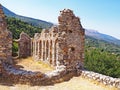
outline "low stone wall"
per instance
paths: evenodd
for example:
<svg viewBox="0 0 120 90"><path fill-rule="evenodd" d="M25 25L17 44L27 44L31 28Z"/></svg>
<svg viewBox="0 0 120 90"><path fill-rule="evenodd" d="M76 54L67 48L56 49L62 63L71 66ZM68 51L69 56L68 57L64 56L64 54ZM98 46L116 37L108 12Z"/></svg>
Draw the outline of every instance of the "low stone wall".
<svg viewBox="0 0 120 90"><path fill-rule="evenodd" d="M54 71L43 74L44 73L38 72L27 71L25 70L17 69L11 65L7 64L3 64L4 68L2 70L2 79L7 81L13 84L22 84L37 85L48 85L64 81L69 80L69 79L77 74L76 71L66 71L65 67L63 66L62 66L55 70Z"/></svg>
<svg viewBox="0 0 120 90"><path fill-rule="evenodd" d="M120 78L115 78L108 76L107 76L97 73L91 71L81 70L83 71L79 70L71 70L70 72L68 69L67 71L65 66L60 66L55 70L51 72L46 73L36 72L29 71L18 69L13 66L9 64L3 64L2 71L2 76L3 80L5 80L11 83L16 84L22 84L37 85L49 85L61 82L68 80L74 76L76 76L80 75L85 78L97 81L98 82L103 83L105 85L113 86L117 88L120 88Z"/></svg>
<svg viewBox="0 0 120 90"><path fill-rule="evenodd" d="M108 76L97 73L91 71L87 71L83 70L81 74L82 77L86 78L97 81L104 84L104 85L108 85L113 86L117 88L120 88L120 78L115 78Z"/></svg>

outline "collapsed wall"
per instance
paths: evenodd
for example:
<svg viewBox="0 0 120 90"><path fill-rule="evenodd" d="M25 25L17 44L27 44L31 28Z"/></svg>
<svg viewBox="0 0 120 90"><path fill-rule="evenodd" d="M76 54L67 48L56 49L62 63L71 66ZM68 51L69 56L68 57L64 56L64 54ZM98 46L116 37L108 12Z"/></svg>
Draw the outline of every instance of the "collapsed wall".
<svg viewBox="0 0 120 90"><path fill-rule="evenodd" d="M43 30L41 34L36 34L33 40L32 46L33 48L33 57L37 60L41 60L53 65L57 67L54 71L47 73L35 72L24 70L19 69L14 67L12 64L12 37L11 33L7 30L7 25L6 23L4 14L2 10L2 6L0 4L0 82L2 77L2 80L6 80L11 81L9 82L15 84L19 83L22 84L41 85L45 85L52 84L66 80L68 80L73 76L82 74L81 75L81 76L86 78L95 80L104 84L114 86L120 88L120 79L114 78L93 72L80 70L83 66L84 54L84 30L81 25L78 17L75 16L72 11L68 9L63 10L60 15L58 19L59 23L59 25L48 30ZM22 57L26 57L30 55L31 53L30 44L31 46L31 40L29 36L24 33L22 33L19 42L20 49L19 52L19 56ZM72 68L75 71L70 72ZM2 76L1 74L1 68L2 70Z"/></svg>
<svg viewBox="0 0 120 90"><path fill-rule="evenodd" d="M84 30L81 25L79 18L74 15L72 10L68 9L64 9L64 10L60 12L60 16L58 18L59 25L53 27L48 30L44 30L40 33L42 34L35 34L35 36L33 40L33 56L35 59L36 60L41 60L46 62L54 66L58 67L64 65L62 66L66 66L66 69L73 70L75 70L77 68L83 68L84 54L84 40L85 36L84 34Z"/></svg>
<svg viewBox="0 0 120 90"><path fill-rule="evenodd" d="M20 39L18 41L18 48L19 46L18 51L19 52L18 55L20 58L24 58L30 56L31 56L31 39L26 33L22 32L20 35Z"/></svg>
<svg viewBox="0 0 120 90"><path fill-rule="evenodd" d="M5 16L2 10L2 6L0 4L0 62L3 63L3 62L6 63L12 63L12 35L10 31L8 31L6 22L5 17Z"/></svg>
<svg viewBox="0 0 120 90"><path fill-rule="evenodd" d="M97 73L96 73L92 71L90 71L82 70L82 74L80 71L82 77L85 78L96 81L105 85L113 86L120 89L120 78L115 78L108 76Z"/></svg>
<svg viewBox="0 0 120 90"><path fill-rule="evenodd" d="M67 29L64 33L60 27L61 26L58 26L50 28L50 30L43 30L41 34L36 34L34 39L32 43L33 51L32 53L36 60L41 60L49 63L50 64L60 68L56 68L56 70L47 73L35 72L24 70L14 67L11 62L12 60L12 36L10 32L8 31L7 30L7 25L5 21L5 17L1 6L0 7L0 58L1 62L0 69L2 69L2 76L1 74L2 80L10 81L12 83L30 84L39 85L53 84L57 82L60 82L65 80L69 80L72 76L77 75L77 74L76 70L75 70L71 72L65 68L72 64L77 64L78 62L78 60L81 64L80 56L76 56L76 58L74 58L75 61L70 62L70 57L72 57L71 54L66 54L69 56L65 57L67 56L66 55L64 52L67 44L73 44L68 41L65 45L64 43L70 37L68 32ZM26 34L22 32L18 41L19 45L19 57L25 57L30 56L32 48L31 47L31 38ZM70 12L73 13L72 11L68 9L63 11L66 13ZM81 34L77 35L79 39L77 40L83 39L79 35L83 35ZM78 33L85 31L83 30L79 31L79 28L76 28L77 31L78 29ZM81 49L76 48L78 46L75 46L75 51L79 50ZM76 19L76 18L73 14L73 16L72 20ZM62 41L64 41L63 45L65 46L60 46L62 45ZM82 45L81 43L78 43L78 45ZM69 48L67 48L68 53L69 52ZM79 19L78 22L80 25ZM64 34L65 33L65 37L63 36ZM74 48L71 48L72 51ZM69 57L69 59L66 57L70 56ZM72 38L75 39L75 38L76 37ZM83 40L79 41L81 42ZM72 17L71 15L70 17ZM75 34L74 32L73 34ZM62 53L63 51L63 55ZM0 79L1 81L1 77ZM75 66L74 67L75 69Z"/></svg>

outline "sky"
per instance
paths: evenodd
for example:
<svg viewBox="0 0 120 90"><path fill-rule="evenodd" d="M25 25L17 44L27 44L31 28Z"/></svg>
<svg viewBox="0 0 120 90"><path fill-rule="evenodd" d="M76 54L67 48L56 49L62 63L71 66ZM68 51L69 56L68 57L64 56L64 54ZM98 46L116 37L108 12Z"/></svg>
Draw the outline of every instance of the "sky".
<svg viewBox="0 0 120 90"><path fill-rule="evenodd" d="M26 16L30 17L47 21L54 23L58 23L57 19L59 15L59 11L64 9L64 8L73 10L74 14L80 18L82 26L87 29L92 29L100 32L101 33L107 34L115 37L119 39L120 39L120 0L0 0L0 3L7 8L12 11L19 15Z"/></svg>

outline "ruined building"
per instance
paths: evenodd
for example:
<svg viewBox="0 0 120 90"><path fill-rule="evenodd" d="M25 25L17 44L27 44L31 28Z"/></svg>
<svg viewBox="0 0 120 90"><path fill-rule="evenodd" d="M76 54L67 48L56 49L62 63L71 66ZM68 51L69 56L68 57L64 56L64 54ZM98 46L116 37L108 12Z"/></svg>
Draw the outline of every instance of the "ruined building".
<svg viewBox="0 0 120 90"><path fill-rule="evenodd" d="M19 51L18 55L21 59L21 57L24 58L30 56L31 56L31 39L26 33L22 32L20 35L20 39L18 41L19 48L18 51L19 49L18 53Z"/></svg>
<svg viewBox="0 0 120 90"><path fill-rule="evenodd" d="M64 10L60 12L60 16L58 18L59 25L58 26L54 26L47 30L43 30L40 35L40 33L35 34L34 38L32 40L26 33L22 32L20 36L20 39L18 40L17 41L19 45L19 57L24 57L33 56L34 60L42 61L56 67L56 69L50 72L46 73L29 71L18 68L15 67L12 62L12 34L7 29L7 25L5 20L5 16L2 10L2 6L0 4L0 81L7 81L11 83L18 84L41 85L48 85L68 80L73 76L77 75L81 75L83 77L102 83L106 85L113 86L120 88L120 79L118 78L114 78L97 73L84 70L80 69L83 67L84 55L84 40L85 36L84 34L84 30L81 25L79 18L74 15L72 11L68 9L64 9Z"/></svg>
<svg viewBox="0 0 120 90"><path fill-rule="evenodd" d="M64 9L63 11L60 11L60 16L58 18L59 25L57 26L53 26L52 28L44 30L40 33L35 34L33 41L32 47L33 45L33 56L35 60L40 60L48 63L54 66L56 66L58 67L62 65L66 66L67 69L81 68L83 67L84 53L84 37L85 39L84 30L82 26L81 27L80 19L74 15L73 11L68 9Z"/></svg>
<svg viewBox="0 0 120 90"><path fill-rule="evenodd" d="M7 25L5 20L5 16L2 10L2 6L0 4L0 62L3 62L12 63L12 36L11 32L7 30Z"/></svg>

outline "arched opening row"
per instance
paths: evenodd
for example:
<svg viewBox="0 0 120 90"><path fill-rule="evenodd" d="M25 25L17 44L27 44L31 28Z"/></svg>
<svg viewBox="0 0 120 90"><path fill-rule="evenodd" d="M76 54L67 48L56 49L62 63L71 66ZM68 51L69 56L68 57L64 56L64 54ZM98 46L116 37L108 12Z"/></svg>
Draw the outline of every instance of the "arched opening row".
<svg viewBox="0 0 120 90"><path fill-rule="evenodd" d="M52 40L48 41L47 39L47 41L41 40L37 41L34 41L33 44L33 55L36 59L47 62L55 66L56 66L57 56L57 40L53 41Z"/></svg>

